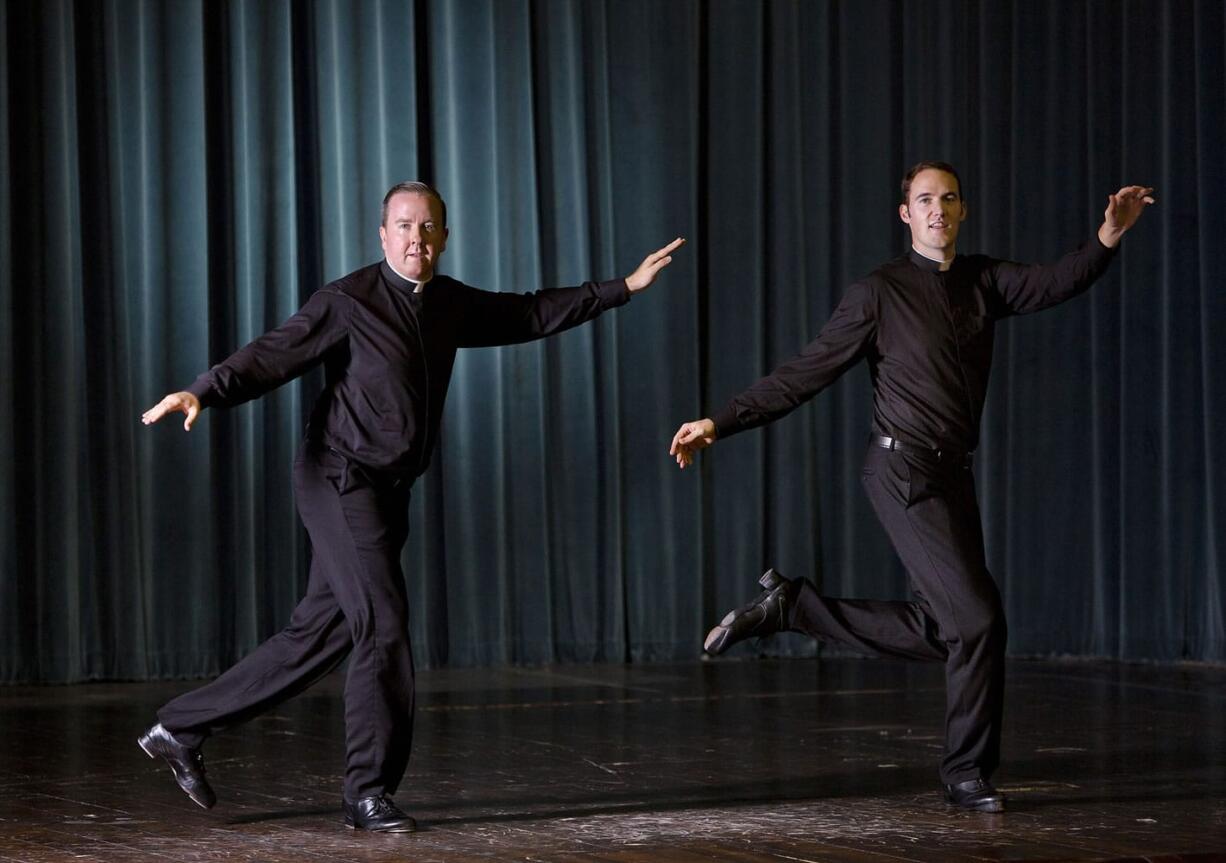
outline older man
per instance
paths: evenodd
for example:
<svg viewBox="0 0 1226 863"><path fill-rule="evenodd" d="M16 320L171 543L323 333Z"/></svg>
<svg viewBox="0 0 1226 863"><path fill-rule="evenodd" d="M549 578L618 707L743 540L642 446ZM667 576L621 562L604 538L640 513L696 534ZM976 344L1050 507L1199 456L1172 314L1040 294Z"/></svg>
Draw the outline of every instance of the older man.
<svg viewBox="0 0 1226 863"><path fill-rule="evenodd" d="M204 408L233 406L257 397L322 362L327 376L294 467L295 500L311 541L312 557L308 588L285 628L211 683L172 700L158 711L159 722L138 739L148 756L164 758L191 799L207 809L215 803L199 750L209 734L251 718L308 687L349 655L345 692L346 752L343 819L350 828L390 832L412 832L416 823L391 800L406 770L410 752L414 706L414 671L409 639L406 595L399 559L408 531L407 515L410 487L430 461L458 348L517 343L548 336L590 320L650 286L682 238L653 253L626 279L520 294L484 292L435 272L448 240L445 203L437 191L422 182L405 182L392 187L384 197L380 234L385 258L321 288L293 317L201 375L187 390L168 395L141 418L148 425L173 412L183 412L187 431Z"/></svg>
<svg viewBox="0 0 1226 863"><path fill-rule="evenodd" d="M808 580L788 580L771 568L759 580L763 590L756 600L727 614L706 638L704 649L716 655L748 637L790 629L876 655L943 662L947 684L946 739L940 773L947 801L970 810L1000 812L1006 803L989 779L999 762L1006 628L999 592L987 568L971 467L992 359L994 326L998 320L1051 307L1083 292L1106 269L1121 238L1153 200L1152 189L1128 185L1110 196L1098 235L1051 266L1023 265L981 256L957 256L954 243L967 212L957 171L945 162L921 162L903 178L899 217L910 229L912 250L853 284L813 343L709 417L681 425L669 448L681 468L690 464L695 452L733 434L774 421L814 396L860 360L868 360L874 391L874 418L862 479L869 498L909 576L915 598L910 602L838 599L821 596Z"/></svg>

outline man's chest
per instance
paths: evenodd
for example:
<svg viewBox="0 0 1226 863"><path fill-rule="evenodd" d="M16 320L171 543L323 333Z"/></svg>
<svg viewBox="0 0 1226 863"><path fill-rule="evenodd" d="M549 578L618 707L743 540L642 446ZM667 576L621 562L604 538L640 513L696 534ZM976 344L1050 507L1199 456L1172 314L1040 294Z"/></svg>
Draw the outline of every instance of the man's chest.
<svg viewBox="0 0 1226 863"><path fill-rule="evenodd" d="M904 280L883 280L880 296L880 319L877 348L882 356L904 362L919 362L948 357L965 360L990 354L995 321L989 315L985 288L976 281L939 273L920 273Z"/></svg>

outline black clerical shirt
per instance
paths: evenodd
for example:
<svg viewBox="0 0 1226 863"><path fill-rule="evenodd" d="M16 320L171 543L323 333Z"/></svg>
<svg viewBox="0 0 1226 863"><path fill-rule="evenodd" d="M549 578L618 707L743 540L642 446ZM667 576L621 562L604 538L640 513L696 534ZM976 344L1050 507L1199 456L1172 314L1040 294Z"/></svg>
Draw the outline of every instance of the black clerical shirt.
<svg viewBox="0 0 1226 863"><path fill-rule="evenodd" d="M626 303L630 295L624 279L525 294L482 292L447 276L436 276L415 294L416 284L401 277L385 261L362 268L320 289L288 320L205 372L188 388L206 407L230 407L254 398L298 376L323 361L327 382L313 409L307 436L367 468L413 478L425 469L434 446L457 349L524 342L556 333L595 318L605 310Z"/></svg>
<svg viewBox="0 0 1226 863"><path fill-rule="evenodd" d="M886 264L852 285L819 335L797 355L735 397L712 417L720 438L776 420L821 391L862 358L868 361L874 392L873 432L934 449L972 451L976 448L992 359L995 321L1009 316L1042 310L1081 294L1106 268L1115 254L1095 238L1051 265L1026 265L979 256L956 256L949 270L913 251Z"/></svg>

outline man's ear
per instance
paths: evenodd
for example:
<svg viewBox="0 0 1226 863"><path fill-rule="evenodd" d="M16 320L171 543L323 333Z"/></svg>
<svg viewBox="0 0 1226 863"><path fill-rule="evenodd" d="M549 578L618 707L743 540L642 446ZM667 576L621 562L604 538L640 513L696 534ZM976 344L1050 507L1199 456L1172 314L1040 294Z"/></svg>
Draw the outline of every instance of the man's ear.
<svg viewBox="0 0 1226 863"><path fill-rule="evenodd" d="M901 221L909 225L911 221L908 205L904 204L900 204L898 210Z"/></svg>

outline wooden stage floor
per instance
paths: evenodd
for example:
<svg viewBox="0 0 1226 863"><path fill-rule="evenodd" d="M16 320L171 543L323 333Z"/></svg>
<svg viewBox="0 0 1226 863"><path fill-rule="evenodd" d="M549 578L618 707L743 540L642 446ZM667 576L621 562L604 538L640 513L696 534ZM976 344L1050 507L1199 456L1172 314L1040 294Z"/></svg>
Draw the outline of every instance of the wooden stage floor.
<svg viewBox="0 0 1226 863"><path fill-rule="evenodd" d="M397 800L424 828L418 834L386 836L350 832L341 824L342 682L336 675L273 713L208 741L204 754L220 803L208 813L189 803L160 762L149 761L134 743L160 703L192 684L177 683L0 688L0 861L584 861L671 861L1226 860L1226 667L1018 661L1010 663L1003 767L996 778L1011 800L1005 815L964 814L942 804L935 773L941 740L943 685L940 667L853 659L735 661L422 672L413 761Z"/></svg>

